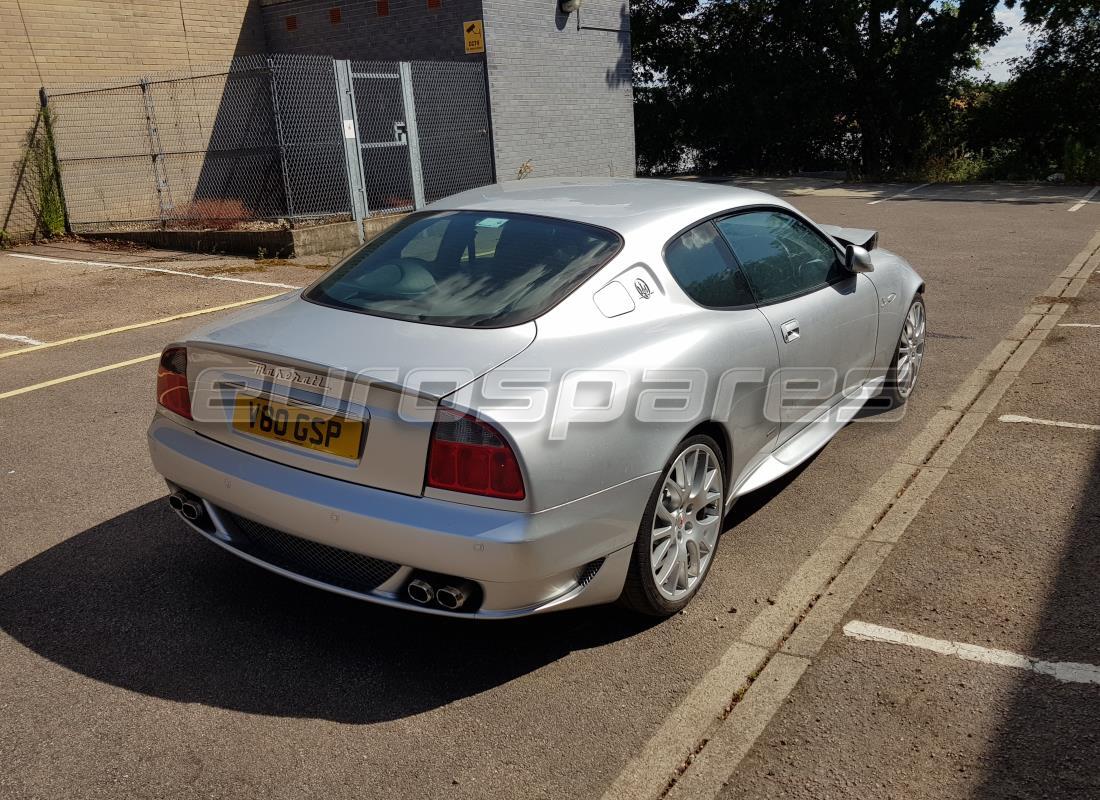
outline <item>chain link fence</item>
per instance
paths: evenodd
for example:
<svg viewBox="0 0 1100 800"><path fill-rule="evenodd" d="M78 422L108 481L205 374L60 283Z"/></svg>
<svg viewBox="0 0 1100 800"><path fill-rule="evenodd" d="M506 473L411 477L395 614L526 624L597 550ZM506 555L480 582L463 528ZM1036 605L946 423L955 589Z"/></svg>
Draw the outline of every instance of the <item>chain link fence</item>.
<svg viewBox="0 0 1100 800"><path fill-rule="evenodd" d="M482 64L451 62L351 62L316 56L278 55L238 58L225 68L202 70L198 74L153 76L113 84L49 91L47 97L68 220L74 231L162 228L257 228L353 219L410 210L457 191L488 184L493 180L485 78Z"/></svg>

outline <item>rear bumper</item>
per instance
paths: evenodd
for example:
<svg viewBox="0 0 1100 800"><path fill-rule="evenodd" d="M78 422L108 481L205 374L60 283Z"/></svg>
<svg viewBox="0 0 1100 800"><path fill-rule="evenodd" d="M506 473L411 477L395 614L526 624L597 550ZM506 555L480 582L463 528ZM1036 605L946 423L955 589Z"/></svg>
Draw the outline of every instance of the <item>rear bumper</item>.
<svg viewBox="0 0 1100 800"><path fill-rule="evenodd" d="M306 583L372 601L437 613L454 613L410 603L403 596L402 587L413 570L442 573L478 582L484 597L474 617L508 617L613 601L620 593L640 519L655 478L650 474L542 512L524 513L481 508L430 498L409 496L316 475L251 455L206 438L159 414L149 427L148 440L154 466L170 483L203 498L210 516L205 525L189 524L210 539L250 561ZM394 577L369 592L354 591L314 579L256 557L235 544L233 525L223 510L293 536L401 565ZM582 567L601 558L605 560L595 575L581 582Z"/></svg>

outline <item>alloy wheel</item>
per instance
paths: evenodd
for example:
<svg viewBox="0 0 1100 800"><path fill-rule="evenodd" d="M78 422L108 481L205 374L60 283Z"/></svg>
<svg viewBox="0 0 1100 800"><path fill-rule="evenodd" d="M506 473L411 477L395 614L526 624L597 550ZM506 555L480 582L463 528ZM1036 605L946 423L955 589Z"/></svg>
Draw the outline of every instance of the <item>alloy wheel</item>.
<svg viewBox="0 0 1100 800"><path fill-rule="evenodd" d="M717 455L708 446L697 444L687 448L678 456L664 476L662 488L656 504L650 540L650 564L655 586L662 596L671 601L680 600L694 590L701 576L705 575L716 546L721 527L723 498L722 473Z"/></svg>
<svg viewBox="0 0 1100 800"><path fill-rule="evenodd" d="M919 301L913 303L906 317L899 343L895 380L898 394L903 398L908 398L914 389L924 354L925 348L926 317L923 303Z"/></svg>

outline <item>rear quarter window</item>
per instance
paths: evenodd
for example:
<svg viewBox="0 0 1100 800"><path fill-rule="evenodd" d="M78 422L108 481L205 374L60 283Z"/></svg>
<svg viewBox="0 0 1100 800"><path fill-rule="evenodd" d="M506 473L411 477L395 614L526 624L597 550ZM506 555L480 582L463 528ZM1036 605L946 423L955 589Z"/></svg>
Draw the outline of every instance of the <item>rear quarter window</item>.
<svg viewBox="0 0 1100 800"><path fill-rule="evenodd" d="M753 305L755 300L746 280L729 250L712 223L706 222L691 229L672 240L665 247L664 256L667 267L686 294L698 304L711 308L733 308Z"/></svg>

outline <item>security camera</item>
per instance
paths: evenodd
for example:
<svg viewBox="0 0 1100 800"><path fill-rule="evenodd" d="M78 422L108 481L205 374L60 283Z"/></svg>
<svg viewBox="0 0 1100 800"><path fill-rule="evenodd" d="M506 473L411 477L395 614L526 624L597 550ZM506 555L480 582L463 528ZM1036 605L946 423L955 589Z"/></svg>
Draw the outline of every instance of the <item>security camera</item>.
<svg viewBox="0 0 1100 800"><path fill-rule="evenodd" d="M578 10L580 8L582 0L562 0L559 4L560 11L565 14L568 14Z"/></svg>

